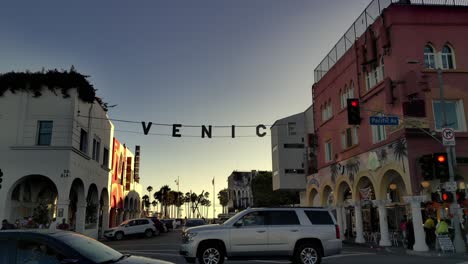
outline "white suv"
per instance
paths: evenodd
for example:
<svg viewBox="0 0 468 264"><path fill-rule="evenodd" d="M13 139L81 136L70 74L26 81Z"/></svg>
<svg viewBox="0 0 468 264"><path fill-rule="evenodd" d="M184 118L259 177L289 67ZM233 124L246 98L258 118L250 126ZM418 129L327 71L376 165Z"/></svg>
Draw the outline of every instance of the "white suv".
<svg viewBox="0 0 468 264"><path fill-rule="evenodd" d="M259 208L247 209L239 213L220 225L208 225L190 228L183 232L182 242L179 253L184 256L187 262L194 263L197 258L201 264L220 263L224 262L225 257L232 259L238 258L259 259L269 258L290 259L297 263L319 264L322 257L341 253L342 246L339 229L333 216L329 210L321 208Z"/></svg>
<svg viewBox="0 0 468 264"><path fill-rule="evenodd" d="M123 222L117 227L109 229L104 232L104 235L106 238L120 240L125 236L135 235L139 235L144 234L148 239L154 235L158 235L159 233L153 222L149 219L143 218L133 219L127 220Z"/></svg>

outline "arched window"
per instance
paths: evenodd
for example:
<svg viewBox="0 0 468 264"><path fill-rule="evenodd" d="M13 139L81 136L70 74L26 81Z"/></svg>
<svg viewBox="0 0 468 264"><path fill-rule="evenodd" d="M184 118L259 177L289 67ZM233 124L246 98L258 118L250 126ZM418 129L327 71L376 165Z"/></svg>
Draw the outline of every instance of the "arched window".
<svg viewBox="0 0 468 264"><path fill-rule="evenodd" d="M442 63L442 68L445 69L453 69L455 68L454 63L454 57L453 50L450 46L446 45L444 45L441 55Z"/></svg>
<svg viewBox="0 0 468 264"><path fill-rule="evenodd" d="M434 49L431 45L427 44L424 48L424 59L425 67L428 69L435 69L435 56Z"/></svg>

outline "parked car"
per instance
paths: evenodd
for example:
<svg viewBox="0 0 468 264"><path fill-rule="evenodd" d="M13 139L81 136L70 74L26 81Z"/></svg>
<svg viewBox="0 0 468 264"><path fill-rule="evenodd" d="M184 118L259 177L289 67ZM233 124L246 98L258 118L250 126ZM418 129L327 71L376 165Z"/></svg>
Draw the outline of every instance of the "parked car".
<svg viewBox="0 0 468 264"><path fill-rule="evenodd" d="M0 232L0 263L32 263L31 260L35 263L69 263L92 264L98 263L153 264L169 264L170 262L159 260L122 254L115 250L93 239L77 233L66 231L50 231L46 229L40 230L6 230Z"/></svg>
<svg viewBox="0 0 468 264"><path fill-rule="evenodd" d="M113 239L120 240L126 236L143 235L148 238L150 238L154 235L158 235L160 233L151 220L143 218L133 219L127 220L123 222L117 227L112 228L104 231L104 236L109 239Z"/></svg>
<svg viewBox="0 0 468 264"><path fill-rule="evenodd" d="M152 221L157 229L160 233L164 233L168 232L168 229L166 225L160 220L156 217L148 217L148 219L152 220Z"/></svg>
<svg viewBox="0 0 468 264"><path fill-rule="evenodd" d="M239 213L220 225L210 225L187 228L183 233L180 254L184 256L187 262L194 263L197 258L201 264L215 263L222 264L226 257L231 260L240 257L249 257L249 259L261 259L274 257L281 259L292 259L295 263L320 264L322 257L338 254L342 251L342 243L339 228L332 213L328 209L318 208L259 208L253 209L249 208Z"/></svg>
<svg viewBox="0 0 468 264"><path fill-rule="evenodd" d="M184 231L189 228L192 227L200 226L202 225L206 225L206 224L205 220L201 219L187 219L183 226L182 231Z"/></svg>

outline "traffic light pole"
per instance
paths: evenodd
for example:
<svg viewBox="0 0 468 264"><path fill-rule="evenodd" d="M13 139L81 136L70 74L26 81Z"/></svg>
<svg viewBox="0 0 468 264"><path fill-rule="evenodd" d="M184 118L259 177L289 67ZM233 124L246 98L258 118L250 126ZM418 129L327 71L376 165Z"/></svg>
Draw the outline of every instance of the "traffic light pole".
<svg viewBox="0 0 468 264"><path fill-rule="evenodd" d="M456 167L456 159L453 154L455 150L454 146L447 146L446 149L448 161L449 179L450 185L455 186L451 191L452 193L453 200L450 207L450 211L453 215L453 224L455 233L454 242L454 246L457 253L462 253L466 252L465 242L462 237L460 225L459 210L456 197L456 183L454 177L454 164ZM440 89L440 101L442 109L442 127L447 127L447 118L445 105L444 90L444 85L442 75L442 71L439 66L437 70Z"/></svg>

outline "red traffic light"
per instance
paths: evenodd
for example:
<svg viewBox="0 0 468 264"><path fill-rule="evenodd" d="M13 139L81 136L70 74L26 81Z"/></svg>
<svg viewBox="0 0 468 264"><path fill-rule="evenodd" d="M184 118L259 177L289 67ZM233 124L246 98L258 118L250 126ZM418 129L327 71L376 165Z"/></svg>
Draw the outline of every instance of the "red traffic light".
<svg viewBox="0 0 468 264"><path fill-rule="evenodd" d="M447 201L448 199L449 198L447 193L443 193L442 196L443 201Z"/></svg>
<svg viewBox="0 0 468 264"><path fill-rule="evenodd" d="M444 155L441 155L437 156L437 161L441 163L444 163L446 161L446 157Z"/></svg>
<svg viewBox="0 0 468 264"><path fill-rule="evenodd" d="M352 107L357 107L359 105L358 101L352 101L351 104Z"/></svg>

